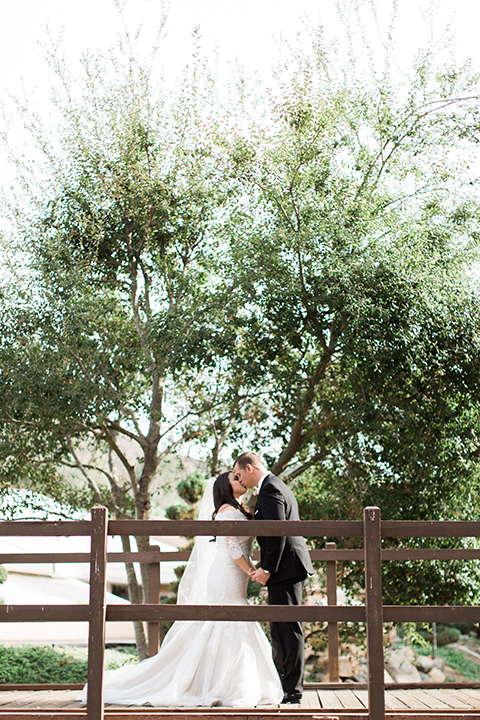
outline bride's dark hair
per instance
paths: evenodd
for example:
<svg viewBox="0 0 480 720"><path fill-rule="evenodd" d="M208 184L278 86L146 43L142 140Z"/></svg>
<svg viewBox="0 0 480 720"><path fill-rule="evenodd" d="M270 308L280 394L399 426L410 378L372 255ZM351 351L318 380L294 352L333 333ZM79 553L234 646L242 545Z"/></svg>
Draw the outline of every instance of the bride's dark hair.
<svg viewBox="0 0 480 720"><path fill-rule="evenodd" d="M235 498L232 487L230 483L229 476L233 471L229 471L220 474L215 481L213 485L213 499L215 509L212 518L213 520L221 506L227 504L240 510L246 518L251 519L253 518L248 512Z"/></svg>

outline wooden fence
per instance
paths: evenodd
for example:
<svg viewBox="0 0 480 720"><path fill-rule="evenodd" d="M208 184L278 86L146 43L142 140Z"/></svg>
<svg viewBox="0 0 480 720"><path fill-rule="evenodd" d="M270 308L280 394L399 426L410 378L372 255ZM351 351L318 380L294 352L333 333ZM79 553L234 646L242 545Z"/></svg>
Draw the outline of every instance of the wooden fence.
<svg viewBox="0 0 480 720"><path fill-rule="evenodd" d="M90 605L0 605L0 622L89 621L88 668L88 698L86 712L87 720L104 720L103 677L106 621L146 621L149 625L149 655L159 650L159 622L179 620L280 621L328 622L330 680L338 680L338 622L366 623L367 633L369 720L385 720L384 690L383 622L433 622L444 623L480 621L480 606L383 606L382 601L382 561L480 559L480 549L381 549L382 538L480 537L480 522L410 521L381 521L379 508L366 507L361 521L252 521L248 523L232 521L138 521L108 520L106 507L93 508L91 521L39 522L0 522L0 536L91 536L91 554L0 554L0 563L90 562ZM155 536L170 535L193 536L195 535L271 536L302 535L306 537L363 538L363 549L337 550L334 543L327 543L325 550L311 550L312 560L327 562L327 605L300 606L196 606L159 604L161 562L185 559L182 552L163 553L155 548L141 552L107 554L107 539L109 535ZM106 605L106 571L107 561L112 562L147 562L150 566L148 603L137 605ZM361 606L336 606L336 562L360 560L365 565L365 604Z"/></svg>

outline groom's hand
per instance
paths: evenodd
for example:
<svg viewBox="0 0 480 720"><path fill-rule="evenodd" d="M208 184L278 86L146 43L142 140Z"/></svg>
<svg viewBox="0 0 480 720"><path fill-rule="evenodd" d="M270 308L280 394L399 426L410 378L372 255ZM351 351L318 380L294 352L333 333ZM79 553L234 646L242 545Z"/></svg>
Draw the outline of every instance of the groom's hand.
<svg viewBox="0 0 480 720"><path fill-rule="evenodd" d="M251 575L251 579L254 581L258 582L263 585L265 585L269 579L271 574L272 573L266 572L261 568L256 569Z"/></svg>

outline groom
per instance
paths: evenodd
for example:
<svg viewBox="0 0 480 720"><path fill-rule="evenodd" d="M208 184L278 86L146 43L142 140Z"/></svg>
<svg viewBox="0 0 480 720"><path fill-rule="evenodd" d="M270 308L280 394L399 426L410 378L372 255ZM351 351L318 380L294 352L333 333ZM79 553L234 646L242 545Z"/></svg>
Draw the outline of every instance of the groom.
<svg viewBox="0 0 480 720"><path fill-rule="evenodd" d="M261 554L261 567L251 574L252 579L267 586L269 604L278 605L301 605L303 582L313 570L308 551L304 538L299 536L289 537L258 537ZM259 456L251 452L245 452L238 456L234 464L234 470L243 486L249 489L258 487L258 496L255 514L255 520L300 520L297 502L292 492L284 482L267 470ZM301 622L270 622L274 663L281 679L284 692L283 703L297 703L302 699L304 666L304 650L303 627Z"/></svg>

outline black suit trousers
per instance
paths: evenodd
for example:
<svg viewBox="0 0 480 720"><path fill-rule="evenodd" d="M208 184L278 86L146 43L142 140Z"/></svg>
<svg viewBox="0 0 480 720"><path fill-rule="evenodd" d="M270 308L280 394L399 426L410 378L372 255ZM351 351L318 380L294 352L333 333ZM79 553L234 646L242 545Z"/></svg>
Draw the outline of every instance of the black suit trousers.
<svg viewBox="0 0 480 720"><path fill-rule="evenodd" d="M301 622L271 622L270 627L274 662L282 683L284 692L291 693L302 693L303 689L304 661L304 643L303 626ZM286 580L267 585L268 591L268 602L272 605L302 605L302 599L303 581Z"/></svg>

